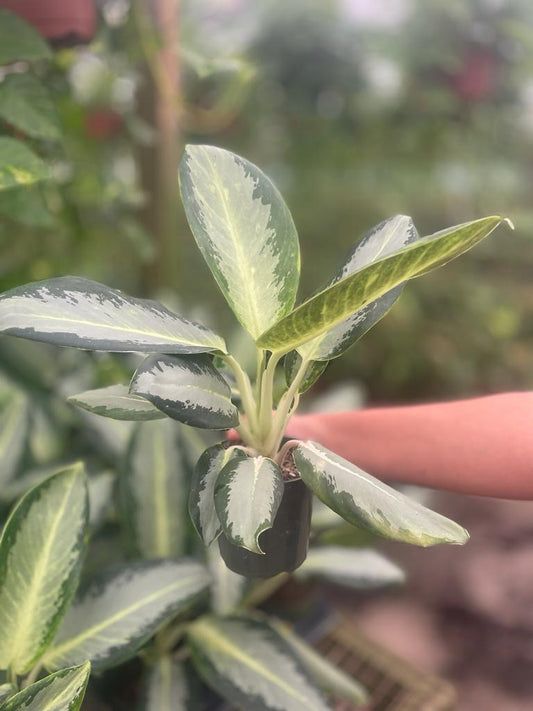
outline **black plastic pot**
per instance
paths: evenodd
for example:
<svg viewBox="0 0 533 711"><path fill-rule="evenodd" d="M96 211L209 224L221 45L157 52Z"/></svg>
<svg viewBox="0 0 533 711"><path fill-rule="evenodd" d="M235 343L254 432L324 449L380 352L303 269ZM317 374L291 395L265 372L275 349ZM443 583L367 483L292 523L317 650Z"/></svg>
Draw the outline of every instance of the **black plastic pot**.
<svg viewBox="0 0 533 711"><path fill-rule="evenodd" d="M269 578L283 572L293 571L303 563L307 555L311 517L312 495L301 479L293 479L284 482L284 494L272 528L262 533L259 540L259 544L265 555L261 555L231 544L222 532L219 538L219 549L228 568L237 573L247 577Z"/></svg>

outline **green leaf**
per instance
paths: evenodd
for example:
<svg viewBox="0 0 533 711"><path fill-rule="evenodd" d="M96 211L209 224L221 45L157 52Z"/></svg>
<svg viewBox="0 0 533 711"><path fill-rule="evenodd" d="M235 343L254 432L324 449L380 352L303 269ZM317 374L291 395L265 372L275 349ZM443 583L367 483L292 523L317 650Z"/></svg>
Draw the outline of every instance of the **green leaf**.
<svg viewBox="0 0 533 711"><path fill-rule="evenodd" d="M205 568L198 563L186 560L178 561L145 561L110 574L93 583L69 609L57 638L42 660L46 668L52 670L89 659L97 671L114 666L134 656L138 649L166 622L188 608L191 603L201 597L209 585L209 577Z"/></svg>
<svg viewBox="0 0 533 711"><path fill-rule="evenodd" d="M287 351L297 347L327 331L408 279L421 275L447 262L465 252L490 234L504 219L498 216L493 216L452 227L419 240L399 251L372 263L339 281L308 300L259 337L256 342L259 347L275 351Z"/></svg>
<svg viewBox="0 0 533 711"><path fill-rule="evenodd" d="M320 336L298 347L299 354L308 361L326 361L339 356L384 317L400 296L405 284L400 284L376 300L371 302ZM403 215L398 215L384 221L366 233L355 246L330 284L330 286L337 283L351 274L404 248L418 239L418 234L411 218Z"/></svg>
<svg viewBox="0 0 533 711"><path fill-rule="evenodd" d="M54 215L49 211L42 192L41 186L37 183L36 185L13 187L7 190L0 190L0 214L12 220L33 228L37 228L44 229L53 227L57 224Z"/></svg>
<svg viewBox="0 0 533 711"><path fill-rule="evenodd" d="M295 573L297 577L303 580L317 578L326 580L352 589L363 590L380 588L385 586L402 584L405 580L405 574L401 569L377 551L370 548L352 548L340 546L312 547L305 561Z"/></svg>
<svg viewBox="0 0 533 711"><path fill-rule="evenodd" d="M13 696L16 692L16 688L10 683L5 683L0 685L0 703L4 703L9 697Z"/></svg>
<svg viewBox="0 0 533 711"><path fill-rule="evenodd" d="M21 393L15 393L5 401L0 416L0 482L2 489L14 479L19 470L24 456L28 438L28 426L29 422L28 401Z"/></svg>
<svg viewBox="0 0 533 711"><path fill-rule="evenodd" d="M22 60L30 60L49 59L53 56L50 48L34 28L23 20L17 15L4 9L0 9L0 64L6 64Z"/></svg>
<svg viewBox="0 0 533 711"><path fill-rule="evenodd" d="M274 622L270 624L287 644L304 669L314 681L323 691L346 700L356 705L362 705L368 703L369 699L366 690L351 676L347 674L339 667L334 665L297 636L290 631L287 625L279 622Z"/></svg>
<svg viewBox="0 0 533 711"><path fill-rule="evenodd" d="M135 429L126 458L125 465L119 479L122 519L126 525L128 536L137 554L144 558L175 558L184 553L187 530L186 510L187 506L187 481L183 449L177 425L168 418L162 421L141 424Z"/></svg>
<svg viewBox="0 0 533 711"><path fill-rule="evenodd" d="M243 597L247 581L245 577L230 570L225 563L219 551L218 545L211 545L207 551L207 559L208 567L212 577L211 596L211 609L218 615L226 615L236 610Z"/></svg>
<svg viewBox="0 0 533 711"><path fill-rule="evenodd" d="M20 141L4 136L0 136L0 190L3 190L23 185L29 185L45 179L50 175L46 165L30 148Z"/></svg>
<svg viewBox="0 0 533 711"><path fill-rule="evenodd" d="M212 364L212 360L209 355L184 356L155 355L147 357L136 371L132 379L130 388L132 392L145 398L167 415L185 424L206 429L228 429L237 425L239 421L238 411L231 401L231 391L226 381Z"/></svg>
<svg viewBox="0 0 533 711"><path fill-rule="evenodd" d="M180 167L180 184L183 203L190 226L197 243L223 294L242 325L256 338L293 308L298 285L300 260L297 233L290 213L276 187L255 165L232 153L212 146L188 145L185 150Z"/></svg>
<svg viewBox="0 0 533 711"><path fill-rule="evenodd" d="M259 554L263 553L259 544L259 538L262 532L271 529L282 498L284 488L281 470L273 460L262 456L250 457L240 450L234 450L233 454L218 476L215 487L215 507L226 536L233 544Z"/></svg>
<svg viewBox="0 0 533 711"><path fill-rule="evenodd" d="M328 361L311 361L308 366L303 380L298 389L300 393L306 392L324 372L328 365ZM303 360L297 351L292 351L284 358L284 369L286 384L290 386L297 374Z"/></svg>
<svg viewBox="0 0 533 711"><path fill-rule="evenodd" d="M61 277L32 283L15 288L0 295L0 331L12 335L53 344L87 349L120 352L140 352L163 351L169 353L194 353L225 350L224 341L204 326L189 321L173 313L157 302L134 298L99 283L79 277Z"/></svg>
<svg viewBox="0 0 533 711"><path fill-rule="evenodd" d="M120 420L138 421L160 419L164 418L164 414L147 400L129 392L129 386L119 384L106 387L90 390L68 397L69 402L86 410L105 417Z"/></svg>
<svg viewBox="0 0 533 711"><path fill-rule="evenodd" d="M214 495L216 481L220 472L228 461L232 452L224 442L210 447L200 456L195 468L192 480L189 501L189 514L198 533L207 547L215 541L222 529L215 507Z"/></svg>
<svg viewBox="0 0 533 711"><path fill-rule="evenodd" d="M4 704L0 707L0 711L78 711L81 707L91 670L90 663L86 662L78 666L60 670L32 684L13 696Z"/></svg>
<svg viewBox="0 0 533 711"><path fill-rule="evenodd" d="M14 73L6 75L0 85L0 117L16 128L31 137L57 141L61 138L61 134L58 118L51 95L45 85L33 76L27 73L23 74Z"/></svg>
<svg viewBox="0 0 533 711"><path fill-rule="evenodd" d="M168 656L158 657L148 669L144 682L139 711L191 711L193 703L188 679L184 665Z"/></svg>
<svg viewBox="0 0 533 711"><path fill-rule="evenodd" d="M366 528L373 533L391 539L425 547L441 543L465 544L469 537L466 530L454 522L412 500L368 474L355 465L313 442L300 442L292 451L295 464L305 484L328 506L350 523Z"/></svg>
<svg viewBox="0 0 533 711"><path fill-rule="evenodd" d="M41 656L51 642L76 589L85 548L88 517L88 506L86 482L82 465L79 464L51 477L29 491L18 503L5 526L0 544L0 669L12 668L18 674L26 673Z"/></svg>
<svg viewBox="0 0 533 711"><path fill-rule="evenodd" d="M274 630L264 623L250 618L228 617L202 617L189 628L188 636L194 665L207 684L232 704L247 711L326 711L327 706L319 693L313 687L286 643Z"/></svg>

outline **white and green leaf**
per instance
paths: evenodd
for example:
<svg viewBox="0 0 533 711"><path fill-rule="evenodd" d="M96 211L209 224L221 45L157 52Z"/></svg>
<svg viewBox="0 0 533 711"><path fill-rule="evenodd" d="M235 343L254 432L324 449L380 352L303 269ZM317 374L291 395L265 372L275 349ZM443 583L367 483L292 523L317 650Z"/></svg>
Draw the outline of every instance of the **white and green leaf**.
<svg viewBox="0 0 533 711"><path fill-rule="evenodd" d="M212 577L211 594L211 608L216 615L226 615L236 610L241 602L243 597L247 582L245 577L234 572L227 567L220 553L218 546L212 544L207 551L207 564Z"/></svg>
<svg viewBox="0 0 533 711"><path fill-rule="evenodd" d="M290 213L279 192L266 175L250 162L228 151L211 146L189 145L185 150L180 167L180 187L187 218L196 241L221 290L238 319L255 339L292 309L298 286L300 261L297 233Z"/></svg>
<svg viewBox="0 0 533 711"><path fill-rule="evenodd" d="M311 547L305 561L295 573L298 579L305 580L317 578L357 590L370 590L392 585L398 585L405 582L405 574L399 567L376 550L369 548L357 548L341 546Z"/></svg>
<svg viewBox="0 0 533 711"><path fill-rule="evenodd" d="M241 450L234 450L233 454L218 476L215 487L215 507L225 535L233 544L259 554L263 554L259 542L260 534L271 528L283 496L284 485L281 470L273 460L262 456L250 457Z"/></svg>
<svg viewBox="0 0 533 711"><path fill-rule="evenodd" d="M28 401L22 393L14 392L2 404L2 410L0 414L0 483L3 489L13 481L19 470L24 457L29 432L28 428L29 420Z"/></svg>
<svg viewBox="0 0 533 711"><path fill-rule="evenodd" d="M139 424L134 432L119 481L121 517L127 528L128 536L137 554L146 559L161 558L176 558L184 553L188 527L186 517L188 487L185 461L177 424L166 418L162 421Z"/></svg>
<svg viewBox="0 0 533 711"><path fill-rule="evenodd" d="M139 421L162 419L165 415L146 399L129 392L129 385L118 384L91 390L67 397L69 402L91 412L102 416L120 420Z"/></svg>
<svg viewBox="0 0 533 711"><path fill-rule="evenodd" d="M192 697L188 676L183 664L168 656L163 656L156 659L148 668L145 677L138 711L191 711L194 705L194 701Z"/></svg>
<svg viewBox="0 0 533 711"><path fill-rule="evenodd" d="M256 342L259 347L275 351L289 351L323 334L355 313L407 280L421 275L447 262L465 252L493 232L504 220L498 216L493 216L449 228L418 240L399 251L375 261L342 279L309 299L260 336Z"/></svg>
<svg viewBox="0 0 533 711"><path fill-rule="evenodd" d="M359 682L340 668L329 661L296 635L291 632L287 625L280 622L275 621L270 624L287 644L304 669L317 685L321 689L329 694L341 698L358 706L366 704L369 700L367 692Z"/></svg>
<svg viewBox="0 0 533 711"><path fill-rule="evenodd" d="M313 361L311 360L308 365L304 376L298 388L299 393L303 393L310 389L315 382L324 372L328 365L328 361ZM288 386L292 384L302 364L302 358L296 350L292 350L284 359L284 368L285 380Z"/></svg>
<svg viewBox="0 0 533 711"><path fill-rule="evenodd" d="M4 136L0 136L0 190L4 190L24 185L30 185L43 180L49 177L49 170L45 163L24 143L11 137Z"/></svg>
<svg viewBox="0 0 533 711"><path fill-rule="evenodd" d="M10 683L5 683L0 685L0 704L4 703L5 701L16 693L16 688Z"/></svg>
<svg viewBox="0 0 533 711"><path fill-rule="evenodd" d="M0 332L33 340L87 349L117 352L144 352L163 351L169 353L195 353L226 350L222 339L206 327L187 320L154 301L135 298L96 282L80 277L59 277L17 287L0 295Z"/></svg>
<svg viewBox="0 0 533 711"><path fill-rule="evenodd" d="M85 549L88 518L88 506L86 480L82 465L78 464L49 478L32 489L20 500L6 523L0 543L0 669L10 668L18 674L26 673L41 656L52 640L70 603L78 583L82 559Z"/></svg>
<svg viewBox="0 0 533 711"><path fill-rule="evenodd" d="M365 528L375 534L391 539L425 547L442 543L465 544L469 537L466 530L458 524L411 499L365 472L355 465L324 448L315 442L308 441L299 443L292 451L294 461L305 484L328 506L348 522Z"/></svg>
<svg viewBox="0 0 533 711"><path fill-rule="evenodd" d="M6 75L0 85L0 117L13 126L29 136L49 140L58 140L61 136L58 116L51 96L45 84L28 73L14 73Z"/></svg>
<svg viewBox="0 0 533 711"><path fill-rule="evenodd" d="M320 336L298 347L299 355L309 361L326 361L339 356L384 317L400 296L405 284L400 284L374 301L371 302ZM384 221L365 234L352 250L330 284L335 284L355 272L404 248L418 239L418 234L411 218L403 215L397 215Z"/></svg>
<svg viewBox="0 0 533 711"><path fill-rule="evenodd" d="M28 686L13 696L0 707L0 711L79 711L84 697L91 670L89 661L74 667L60 670Z"/></svg>
<svg viewBox="0 0 533 711"><path fill-rule="evenodd" d="M49 47L33 26L23 20L16 14L5 9L0 9L0 65L7 64L22 60L30 60L51 59L53 55Z"/></svg>
<svg viewBox="0 0 533 711"><path fill-rule="evenodd" d="M87 660L91 661L95 670L101 670L119 664L134 656L138 649L166 622L185 610L196 600L203 596L209 585L209 575L201 564L185 560L179 562L159 560L142 562L106 576L90 585L82 595L69 609L53 645L47 652L42 661L47 669L52 670Z"/></svg>
<svg viewBox="0 0 533 711"><path fill-rule="evenodd" d="M226 381L212 363L212 359L207 355L183 356L161 355L152 355L145 359L136 371L131 382L130 391L148 400L163 413L185 424L206 429L228 429L237 425L239 421L239 412L231 400L231 391Z"/></svg>
<svg viewBox="0 0 533 711"><path fill-rule="evenodd" d="M194 665L207 684L233 705L251 711L327 711L328 707L321 695L313 686L300 664L295 658L286 642L268 625L252 618L234 617L203 617L189 627L188 636Z"/></svg>
<svg viewBox="0 0 533 711"><path fill-rule="evenodd" d="M215 485L219 474L229 460L232 451L223 442L207 448L197 462L192 479L189 500L189 514L198 533L206 546L210 546L223 530L215 508Z"/></svg>

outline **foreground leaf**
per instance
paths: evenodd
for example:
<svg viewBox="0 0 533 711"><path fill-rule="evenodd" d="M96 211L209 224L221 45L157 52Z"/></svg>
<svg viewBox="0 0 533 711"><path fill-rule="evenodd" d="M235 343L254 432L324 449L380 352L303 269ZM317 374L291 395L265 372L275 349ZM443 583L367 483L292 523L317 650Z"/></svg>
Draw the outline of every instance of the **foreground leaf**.
<svg viewBox="0 0 533 711"><path fill-rule="evenodd" d="M148 400L160 410L170 417L190 426L208 429L228 429L237 425L239 421L238 410L230 400L231 392L226 381L212 364L212 360L208 355L184 356L155 355L147 357L136 371L132 379L130 390Z"/></svg>
<svg viewBox="0 0 533 711"><path fill-rule="evenodd" d="M49 173L47 166L30 148L23 143L10 137L0 136L0 190L3 190L23 185L30 185L45 179L48 177Z"/></svg>
<svg viewBox="0 0 533 711"><path fill-rule="evenodd" d="M402 584L405 580L405 574L400 568L377 551L370 548L354 548L339 546L324 546L311 548L305 561L295 573L297 577L303 580L317 578L358 590L377 589L385 586Z"/></svg>
<svg viewBox="0 0 533 711"><path fill-rule="evenodd" d="M88 518L88 506L86 482L82 466L77 465L52 477L30 490L20 501L6 523L0 545L0 669L12 668L18 675L27 672L40 657L51 642L76 589L84 550Z"/></svg>
<svg viewBox="0 0 533 711"><path fill-rule="evenodd" d="M0 416L0 483L4 489L14 479L21 466L27 445L29 416L28 409L28 400L21 394L15 393L3 403L3 410Z"/></svg>
<svg viewBox="0 0 533 711"><path fill-rule="evenodd" d="M27 73L22 74L14 73L6 75L0 85L0 117L29 136L50 140L58 140L61 136L58 118L52 98L46 86L32 75Z"/></svg>
<svg viewBox="0 0 533 711"><path fill-rule="evenodd" d="M124 468L119 480L121 513L128 532L128 538L137 554L146 559L159 558L176 558L184 553L187 530L186 514L187 500L187 481L184 457L177 425L169 419L159 422L145 423L137 427L133 435L127 455Z"/></svg>
<svg viewBox="0 0 533 711"><path fill-rule="evenodd" d="M274 351L289 351L324 333L400 284L444 264L471 248L495 230L504 220L498 216L491 216L447 229L416 241L402 250L377 261L347 276L308 300L281 320L257 339L257 346Z"/></svg>
<svg viewBox="0 0 533 711"><path fill-rule="evenodd" d="M294 461L305 484L328 506L350 523L361 526L380 536L425 547L441 543L465 544L469 537L466 530L454 522L412 500L363 471L353 464L311 441L299 443L292 451Z"/></svg>
<svg viewBox="0 0 533 711"><path fill-rule="evenodd" d="M327 711L327 706L292 655L288 646L274 630L264 623L250 618L230 617L221 618L203 617L191 626L188 634L193 663L205 682L232 704L248 711Z"/></svg>
<svg viewBox="0 0 533 711"><path fill-rule="evenodd" d="M135 298L96 282L79 277L59 277L17 287L0 295L0 331L15 336L61 345L96 350L119 352L140 352L163 351L170 353L194 353L225 350L224 342L221 338L204 326L189 321L173 313L157 302Z"/></svg>
<svg viewBox="0 0 533 711"><path fill-rule="evenodd" d="M148 669L138 711L191 711L194 703L191 694L189 683L183 664L167 656L159 657Z"/></svg>
<svg viewBox="0 0 533 711"><path fill-rule="evenodd" d="M164 418L164 414L146 399L129 392L129 386L120 384L87 391L68 397L69 402L93 413L113 419L135 421L151 420Z"/></svg>
<svg viewBox="0 0 533 711"><path fill-rule="evenodd" d="M288 645L295 656L305 670L313 680L323 691L346 700L356 705L362 705L368 703L368 695L364 687L352 677L330 662L301 639L290 631L287 625L279 622L273 622L272 626Z"/></svg>
<svg viewBox="0 0 533 711"><path fill-rule="evenodd" d="M81 706L90 674L91 668L89 661L78 666L61 670L42 679L32 684L13 696L4 704L0 707L0 711L78 711Z"/></svg>
<svg viewBox="0 0 533 711"><path fill-rule="evenodd" d="M299 269L299 248L296 229L289 211L276 187L255 165L228 151L211 146L189 145L185 150L180 167L180 187L185 211L195 239L222 292L242 325L256 338L292 309L298 287Z"/></svg>
<svg viewBox="0 0 533 711"><path fill-rule="evenodd" d="M196 529L206 546L210 546L216 539L222 530L222 526L215 508L215 502L214 498L216 481L220 472L228 461L232 452L225 444L221 443L209 447L200 457L196 465L192 480L189 501L189 513Z"/></svg>
<svg viewBox="0 0 533 711"><path fill-rule="evenodd" d="M401 295L404 285L401 284L361 309L320 336L298 347L299 354L308 361L326 361L339 356L384 317ZM411 218L403 215L397 215L384 221L365 234L350 253L330 285L335 284L355 272L402 249L418 239L418 234Z"/></svg>
<svg viewBox="0 0 533 711"><path fill-rule="evenodd" d="M22 60L31 60L48 59L52 57L52 53L47 44L34 28L16 14L0 8L0 64L6 64Z"/></svg>
<svg viewBox="0 0 533 711"><path fill-rule="evenodd" d="M215 489L215 507L226 536L233 544L259 554L263 553L259 544L259 538L262 532L271 529L283 495L283 480L281 470L273 460L261 456L251 457L236 449L218 476Z"/></svg>
<svg viewBox="0 0 533 711"><path fill-rule="evenodd" d="M92 584L70 608L52 648L48 650L42 661L48 670L52 670L87 659L91 661L95 670L102 670L118 664L132 657L162 624L186 609L193 602L203 595L209 585L209 577L205 568L197 562L179 561L146 561L109 575Z"/></svg>

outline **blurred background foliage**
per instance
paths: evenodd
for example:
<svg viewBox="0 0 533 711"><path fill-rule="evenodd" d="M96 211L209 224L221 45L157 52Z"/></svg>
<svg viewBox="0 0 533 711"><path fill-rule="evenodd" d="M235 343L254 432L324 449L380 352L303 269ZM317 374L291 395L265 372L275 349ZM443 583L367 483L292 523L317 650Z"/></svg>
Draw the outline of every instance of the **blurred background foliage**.
<svg viewBox="0 0 533 711"><path fill-rule="evenodd" d="M55 46L49 56L0 56L0 134L28 147L48 168L33 185L18 185L0 191L1 290L24 282L68 273L84 275L138 295L168 294L190 317L203 310L203 318L222 330L234 324L191 238L179 202L175 175L182 144L189 141L214 143L238 152L262 167L277 182L294 215L302 243L302 298L326 282L354 242L370 227L396 212L411 214L422 235L465 220L499 212L510 217L518 229L512 234L503 232L455 263L410 285L391 313L343 358L332 363L320 387L345 379L360 381L369 402L425 400L533 387L533 285L529 277L533 261L531 189L533 166L533 7L528 0L300 0L289 3L278 0L99 0L97 30L88 45ZM32 122L32 110L15 110L5 97L14 78L41 123ZM159 13L171 9L172 27Z"/></svg>

